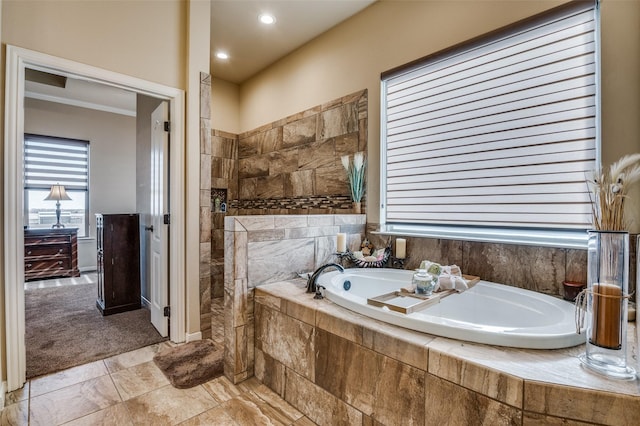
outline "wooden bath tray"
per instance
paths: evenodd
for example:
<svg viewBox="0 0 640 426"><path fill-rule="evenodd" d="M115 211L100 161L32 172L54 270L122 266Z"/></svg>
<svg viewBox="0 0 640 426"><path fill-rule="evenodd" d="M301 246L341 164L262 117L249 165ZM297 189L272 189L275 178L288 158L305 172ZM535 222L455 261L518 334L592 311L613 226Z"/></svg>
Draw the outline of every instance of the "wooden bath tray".
<svg viewBox="0 0 640 426"><path fill-rule="evenodd" d="M368 304L379 307L386 307L391 310L405 314L409 314L422 309L431 305L439 303L441 299L457 292L454 288L433 293L429 296L412 293L400 290L395 291L367 299ZM463 277L467 282L468 288L473 287L481 278L475 276L463 275Z"/></svg>
<svg viewBox="0 0 640 426"><path fill-rule="evenodd" d="M391 310L405 314L409 314L416 311L431 305L439 303L440 299L456 292L456 290L447 290L435 293L429 296L419 295L398 290L393 292L388 293L372 298L367 299L368 304L379 307L386 307Z"/></svg>

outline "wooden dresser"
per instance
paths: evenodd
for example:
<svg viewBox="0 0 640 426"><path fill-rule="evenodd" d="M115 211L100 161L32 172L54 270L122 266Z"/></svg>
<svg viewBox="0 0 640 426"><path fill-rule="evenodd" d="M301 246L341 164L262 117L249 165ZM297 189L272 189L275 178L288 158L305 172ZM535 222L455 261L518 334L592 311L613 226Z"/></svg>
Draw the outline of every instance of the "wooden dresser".
<svg viewBox="0 0 640 426"><path fill-rule="evenodd" d="M57 228L53 229L24 229L24 238L25 281L38 280L59 277L76 277L80 276L77 257L77 228Z"/></svg>
<svg viewBox="0 0 640 426"><path fill-rule="evenodd" d="M97 306L103 315L108 315L141 308L140 253L139 218L138 214L96 214L98 293Z"/></svg>

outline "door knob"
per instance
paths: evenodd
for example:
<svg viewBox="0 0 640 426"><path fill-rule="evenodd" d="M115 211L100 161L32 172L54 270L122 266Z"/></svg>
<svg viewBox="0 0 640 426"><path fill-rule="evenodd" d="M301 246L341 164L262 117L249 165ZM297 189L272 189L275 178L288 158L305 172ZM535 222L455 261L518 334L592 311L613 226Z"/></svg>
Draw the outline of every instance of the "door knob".
<svg viewBox="0 0 640 426"><path fill-rule="evenodd" d="M154 228L152 224L151 226L145 226L145 230L148 231L149 231L153 232Z"/></svg>

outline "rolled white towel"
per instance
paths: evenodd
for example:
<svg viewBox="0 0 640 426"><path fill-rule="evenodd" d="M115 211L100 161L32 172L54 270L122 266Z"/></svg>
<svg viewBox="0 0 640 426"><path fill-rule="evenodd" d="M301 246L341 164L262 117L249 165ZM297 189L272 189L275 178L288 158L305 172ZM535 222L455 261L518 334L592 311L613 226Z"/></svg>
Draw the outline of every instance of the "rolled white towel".
<svg viewBox="0 0 640 426"><path fill-rule="evenodd" d="M462 276L462 271L456 264L443 266L437 263L427 260L423 260L420 265L420 269L425 269L432 273L440 274L437 282L434 291L439 291L453 289L459 292L469 289L466 281Z"/></svg>
<svg viewBox="0 0 640 426"><path fill-rule="evenodd" d="M438 280L438 285L441 290L455 289L456 291L461 292L469 288L465 279L460 276L447 274L442 273Z"/></svg>
<svg viewBox="0 0 640 426"><path fill-rule="evenodd" d="M455 265L451 265L443 266L442 269L442 273L445 274L457 276L461 276L462 275L461 270L458 266L454 264Z"/></svg>
<svg viewBox="0 0 640 426"><path fill-rule="evenodd" d="M455 287L456 291L461 292L466 290L469 288L467 283L465 279L463 277L459 276L455 276Z"/></svg>

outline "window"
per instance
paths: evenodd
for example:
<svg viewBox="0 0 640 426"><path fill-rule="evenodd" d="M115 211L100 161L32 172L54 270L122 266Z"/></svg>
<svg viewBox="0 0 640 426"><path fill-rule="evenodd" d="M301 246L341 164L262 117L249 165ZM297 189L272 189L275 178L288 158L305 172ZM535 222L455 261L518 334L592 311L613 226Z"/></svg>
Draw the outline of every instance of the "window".
<svg viewBox="0 0 640 426"><path fill-rule="evenodd" d="M573 231L588 229L591 223L591 204L585 177L595 169L597 130L597 95L596 12L593 4L573 3L564 7L492 35L427 58L416 64L387 72L382 77L382 169L381 196L383 203L382 220L388 229L410 226L417 230L422 226L488 230Z"/></svg>
<svg viewBox="0 0 640 426"><path fill-rule="evenodd" d="M64 186L71 200L62 200L60 222L67 227L73 227L78 228L78 236L88 236L88 199L89 184L88 180L89 160L89 141L84 141L26 134L24 148L24 184L25 224L30 228L51 228L56 222L56 201L44 201L50 191L52 185L59 184Z"/></svg>

